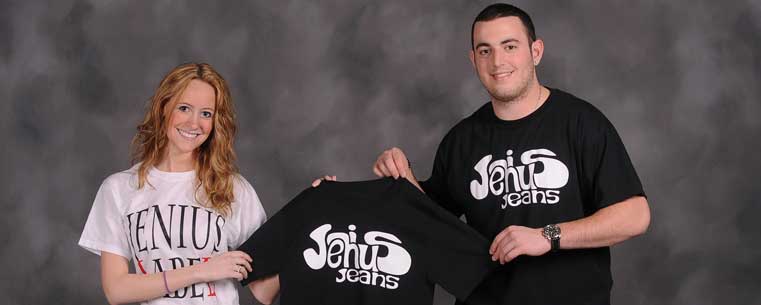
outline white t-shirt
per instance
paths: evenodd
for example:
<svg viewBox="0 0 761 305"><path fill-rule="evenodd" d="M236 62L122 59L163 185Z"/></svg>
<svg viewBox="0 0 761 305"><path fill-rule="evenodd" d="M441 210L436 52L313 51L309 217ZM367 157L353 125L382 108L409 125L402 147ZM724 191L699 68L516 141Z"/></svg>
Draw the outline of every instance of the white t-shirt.
<svg viewBox="0 0 761 305"><path fill-rule="evenodd" d="M137 273L156 273L201 263L211 257L238 247L266 220L265 212L253 187L240 175L236 176L234 187L235 198L231 206L231 214L225 218L212 209L203 207L195 199L195 171L183 172L163 172L154 168L149 171L146 185L141 189L137 189L137 174L138 164L127 170L112 175L105 179L97 194L78 244L99 256L102 250L133 260ZM210 283L198 283L178 290L162 297L141 303L155 305L184 304L238 304L237 280L227 279Z"/></svg>

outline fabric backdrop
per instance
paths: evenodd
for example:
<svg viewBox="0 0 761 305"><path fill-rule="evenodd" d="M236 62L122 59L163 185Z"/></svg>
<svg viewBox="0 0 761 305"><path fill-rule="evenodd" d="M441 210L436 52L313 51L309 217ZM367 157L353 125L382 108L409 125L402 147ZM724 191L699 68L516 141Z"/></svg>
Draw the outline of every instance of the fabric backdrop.
<svg viewBox="0 0 761 305"><path fill-rule="evenodd" d="M489 1L16 1L2 0L0 4L0 137L9 141L0 146L2 210L0 231L3 304L105 304L99 278L99 259L76 245L100 182L111 173L130 167L129 144L146 104L163 75L180 63L191 61L211 62L229 82L237 110L240 130L236 145L241 172L254 186L270 216L320 174L334 174L343 180L373 179L371 165L381 151L395 145L405 150L422 180L429 175L436 146L448 129L489 100L468 60L471 21ZM570 92L598 106L617 127L649 196L653 221L647 234L612 248L614 285L612 301L616 304L761 304L761 232L757 223L761 213L761 159L758 154L761 126L761 4L757 1L521 1L514 3L530 13L547 50L538 71L541 83ZM450 304L451 296L439 290L435 304ZM243 303L253 302L249 292L241 290Z"/></svg>

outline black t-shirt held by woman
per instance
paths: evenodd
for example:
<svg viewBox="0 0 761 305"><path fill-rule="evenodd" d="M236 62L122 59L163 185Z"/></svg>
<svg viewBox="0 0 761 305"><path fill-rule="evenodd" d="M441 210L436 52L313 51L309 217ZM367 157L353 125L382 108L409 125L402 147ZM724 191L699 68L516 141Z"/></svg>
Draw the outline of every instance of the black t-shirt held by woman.
<svg viewBox="0 0 761 305"><path fill-rule="evenodd" d="M483 278L498 265L491 261L488 252L489 242L474 230L431 200L405 179L383 179L360 182L323 182L321 186L305 190L285 206L252 235L239 249L253 257L253 272L241 284L279 273L281 282L280 301L285 304L432 304L434 284L438 284L460 299L465 299Z"/></svg>

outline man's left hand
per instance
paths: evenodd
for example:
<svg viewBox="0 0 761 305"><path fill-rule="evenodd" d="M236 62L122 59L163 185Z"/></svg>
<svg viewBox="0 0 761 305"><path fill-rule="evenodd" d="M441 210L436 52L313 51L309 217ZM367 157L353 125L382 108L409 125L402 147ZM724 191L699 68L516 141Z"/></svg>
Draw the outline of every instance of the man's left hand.
<svg viewBox="0 0 761 305"><path fill-rule="evenodd" d="M496 236L490 247L489 253L492 255L492 260L495 261L499 260L500 264L505 264L520 255L539 256L548 252L551 248L551 244L542 234L542 228L533 228L513 225L506 228Z"/></svg>

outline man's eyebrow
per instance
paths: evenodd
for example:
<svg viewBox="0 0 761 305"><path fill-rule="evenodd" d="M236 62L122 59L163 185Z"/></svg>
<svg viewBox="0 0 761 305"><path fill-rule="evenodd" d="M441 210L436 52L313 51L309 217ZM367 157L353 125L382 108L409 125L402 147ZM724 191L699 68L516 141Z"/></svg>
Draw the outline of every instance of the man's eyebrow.
<svg viewBox="0 0 761 305"><path fill-rule="evenodd" d="M507 39L506 39L500 42L500 44L504 44L512 42L521 42L517 39L513 38L509 38Z"/></svg>
<svg viewBox="0 0 761 305"><path fill-rule="evenodd" d="M482 43L478 43L475 47L475 49L477 49L481 47L489 47L489 44L488 43L480 42Z"/></svg>
<svg viewBox="0 0 761 305"><path fill-rule="evenodd" d="M499 45L503 45L509 43L517 43L521 42L517 39L515 38L509 38L502 40ZM487 47L491 46L489 44L484 42L479 42L475 47L475 49L477 49L481 47Z"/></svg>

